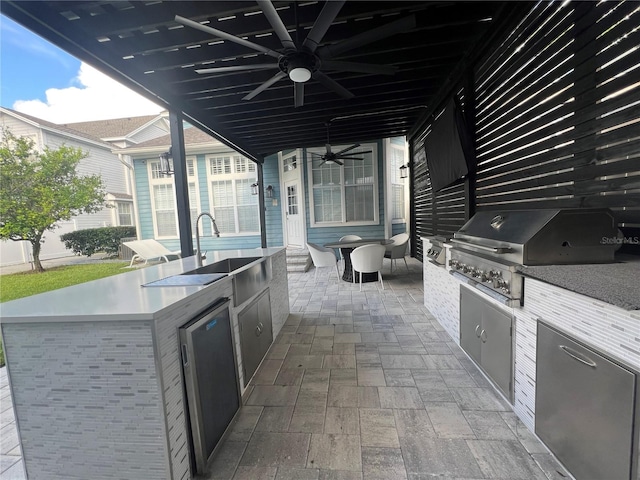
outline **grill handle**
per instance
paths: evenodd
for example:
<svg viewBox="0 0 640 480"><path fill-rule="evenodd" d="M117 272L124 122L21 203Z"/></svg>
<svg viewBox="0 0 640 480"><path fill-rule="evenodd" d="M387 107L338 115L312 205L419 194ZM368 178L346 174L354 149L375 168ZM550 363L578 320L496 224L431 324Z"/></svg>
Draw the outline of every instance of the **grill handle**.
<svg viewBox="0 0 640 480"><path fill-rule="evenodd" d="M509 247L489 247L458 239L451 239L450 242L462 245L470 248L492 253L498 254L502 254L511 252L513 250Z"/></svg>

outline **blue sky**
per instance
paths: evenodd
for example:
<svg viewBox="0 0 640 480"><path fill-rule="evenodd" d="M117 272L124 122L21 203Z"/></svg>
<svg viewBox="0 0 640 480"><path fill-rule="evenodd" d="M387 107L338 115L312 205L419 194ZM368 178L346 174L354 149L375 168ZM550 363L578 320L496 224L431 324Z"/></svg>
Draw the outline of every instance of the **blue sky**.
<svg viewBox="0 0 640 480"><path fill-rule="evenodd" d="M159 113L162 109L84 63L31 32L5 16L0 16L0 106L13 109L55 123L65 123L153 114Z"/></svg>
<svg viewBox="0 0 640 480"><path fill-rule="evenodd" d="M0 19L0 65L1 71L0 104L5 107L11 108L16 100L38 99L45 101L45 90L52 87L63 88L72 86L80 66L80 61L42 39L3 15Z"/></svg>

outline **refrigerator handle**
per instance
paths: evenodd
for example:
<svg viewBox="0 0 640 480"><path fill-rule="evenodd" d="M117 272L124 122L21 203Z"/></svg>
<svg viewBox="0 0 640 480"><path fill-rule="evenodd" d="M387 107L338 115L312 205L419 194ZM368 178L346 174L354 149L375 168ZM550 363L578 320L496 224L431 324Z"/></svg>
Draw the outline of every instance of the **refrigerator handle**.
<svg viewBox="0 0 640 480"><path fill-rule="evenodd" d="M182 357L183 365L184 367L188 366L189 363L188 360L187 345L186 344L182 344L181 346L182 352Z"/></svg>

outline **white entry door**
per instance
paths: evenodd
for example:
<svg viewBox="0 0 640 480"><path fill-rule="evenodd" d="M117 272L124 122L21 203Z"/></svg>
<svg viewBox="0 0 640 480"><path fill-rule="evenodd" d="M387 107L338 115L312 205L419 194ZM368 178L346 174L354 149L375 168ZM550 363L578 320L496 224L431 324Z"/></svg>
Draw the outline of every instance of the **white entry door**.
<svg viewBox="0 0 640 480"><path fill-rule="evenodd" d="M285 216L287 240L287 246L297 246L302 247L304 244L303 211L304 206L301 197L300 181L298 179L285 182L285 191L286 195L285 200Z"/></svg>

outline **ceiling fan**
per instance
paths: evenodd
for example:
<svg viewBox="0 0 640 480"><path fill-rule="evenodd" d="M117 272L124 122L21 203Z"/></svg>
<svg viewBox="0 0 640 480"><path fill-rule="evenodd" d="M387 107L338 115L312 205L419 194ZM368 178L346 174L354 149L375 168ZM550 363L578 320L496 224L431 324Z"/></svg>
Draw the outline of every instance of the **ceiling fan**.
<svg viewBox="0 0 640 480"><path fill-rule="evenodd" d="M330 122L325 123L327 131L327 143L325 144L326 150L325 154L319 154L311 151L312 158L319 158L323 161L317 166L321 166L326 163L329 164L336 164L342 166L345 164L341 160L364 160L361 155L372 153L372 151L362 151L350 153L346 153L356 148L361 147L359 143L345 148L337 152L332 151L330 142L329 133Z"/></svg>
<svg viewBox="0 0 640 480"><path fill-rule="evenodd" d="M282 50L276 51L223 31L177 15L174 20L183 25L191 27L262 53L275 59L272 63L250 63L239 65L196 69L196 73L203 74L278 69L277 73L245 96L242 100L250 100L285 77L289 77L294 86L294 107L301 107L304 103L304 83L312 78L344 98L353 98L353 93L348 90L323 72L327 70L391 75L397 72L397 67L345 61L336 61L331 59L345 52L408 30L415 28L416 20L413 14L330 45L319 46L325 34L337 16L346 0L326 1L319 15L303 43L299 46L294 42L271 0L256 0L262 11L274 30L282 45Z"/></svg>

